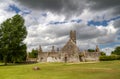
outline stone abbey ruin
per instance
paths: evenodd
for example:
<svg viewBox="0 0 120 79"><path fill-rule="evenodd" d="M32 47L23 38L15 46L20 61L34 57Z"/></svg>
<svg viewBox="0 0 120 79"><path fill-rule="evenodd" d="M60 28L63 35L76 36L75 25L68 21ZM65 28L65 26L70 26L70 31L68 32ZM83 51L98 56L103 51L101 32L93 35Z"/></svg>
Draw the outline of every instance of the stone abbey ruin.
<svg viewBox="0 0 120 79"><path fill-rule="evenodd" d="M70 31L70 37L68 41L63 47L63 49L62 47L59 51L59 48L56 52L53 45L51 51L46 52L42 51L41 45L40 47L39 45L39 50L38 57L37 61L40 62L78 62L93 61L97 61L99 60L100 52L99 48L97 45L94 52L88 52L87 50L81 51L80 50L77 46L76 43L76 31Z"/></svg>

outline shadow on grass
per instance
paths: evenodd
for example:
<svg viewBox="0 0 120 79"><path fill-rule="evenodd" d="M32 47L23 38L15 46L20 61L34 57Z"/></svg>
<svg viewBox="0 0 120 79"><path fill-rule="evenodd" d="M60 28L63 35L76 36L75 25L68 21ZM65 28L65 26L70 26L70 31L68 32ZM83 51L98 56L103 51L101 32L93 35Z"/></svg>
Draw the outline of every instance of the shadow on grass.
<svg viewBox="0 0 120 79"><path fill-rule="evenodd" d="M16 62L18 63L7 63L7 65L3 64L5 63L0 63L0 66L15 66L22 65L26 65L35 64L39 62L18 62L20 63Z"/></svg>

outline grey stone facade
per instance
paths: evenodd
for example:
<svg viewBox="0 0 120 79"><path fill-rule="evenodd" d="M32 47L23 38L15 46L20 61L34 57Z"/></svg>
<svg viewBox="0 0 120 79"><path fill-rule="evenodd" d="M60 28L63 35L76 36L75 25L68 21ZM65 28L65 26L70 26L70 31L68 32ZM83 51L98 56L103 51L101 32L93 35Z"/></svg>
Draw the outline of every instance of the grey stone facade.
<svg viewBox="0 0 120 79"><path fill-rule="evenodd" d="M99 59L100 54L100 50L99 50L98 46L96 46L95 51L96 52L81 51L83 52L80 51L76 44L76 31L70 31L70 38L66 44L64 45L62 49L55 51L54 46L52 46L52 50L49 52L43 52L41 46L39 46L38 61L39 62L78 62L93 61L98 61Z"/></svg>

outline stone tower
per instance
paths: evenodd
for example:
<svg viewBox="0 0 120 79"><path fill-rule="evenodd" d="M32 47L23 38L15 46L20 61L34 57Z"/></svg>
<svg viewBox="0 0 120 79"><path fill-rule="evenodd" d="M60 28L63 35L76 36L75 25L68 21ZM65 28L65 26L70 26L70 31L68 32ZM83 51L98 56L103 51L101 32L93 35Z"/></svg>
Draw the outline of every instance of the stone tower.
<svg viewBox="0 0 120 79"><path fill-rule="evenodd" d="M76 45L76 31L72 31L71 29L70 34L70 38Z"/></svg>
<svg viewBox="0 0 120 79"><path fill-rule="evenodd" d="M38 53L42 53L42 49L40 45L39 44L39 48Z"/></svg>
<svg viewBox="0 0 120 79"><path fill-rule="evenodd" d="M39 45L38 54L38 58L37 56L38 60L39 62L41 59L41 57L40 57L43 51L42 50L41 45Z"/></svg>
<svg viewBox="0 0 120 79"><path fill-rule="evenodd" d="M52 48L51 52L54 53L55 51L55 49L53 45Z"/></svg>
<svg viewBox="0 0 120 79"><path fill-rule="evenodd" d="M97 44L96 46L96 52L100 52L100 50Z"/></svg>

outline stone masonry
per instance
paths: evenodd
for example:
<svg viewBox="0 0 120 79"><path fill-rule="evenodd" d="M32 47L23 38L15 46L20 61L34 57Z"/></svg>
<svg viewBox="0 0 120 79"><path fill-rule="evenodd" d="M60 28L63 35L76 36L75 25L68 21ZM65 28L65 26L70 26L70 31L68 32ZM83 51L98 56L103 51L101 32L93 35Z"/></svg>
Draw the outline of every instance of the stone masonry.
<svg viewBox="0 0 120 79"><path fill-rule="evenodd" d="M56 47L52 46L52 50L48 52L43 52L41 46L39 46L38 61L39 62L78 62L93 61L97 61L99 60L100 52L98 45L97 47L96 45L95 52L89 52L85 50L81 52L77 46L76 43L76 31L70 31L70 38L67 43L63 46L63 48L59 50L58 48L56 52L55 49L55 48Z"/></svg>

